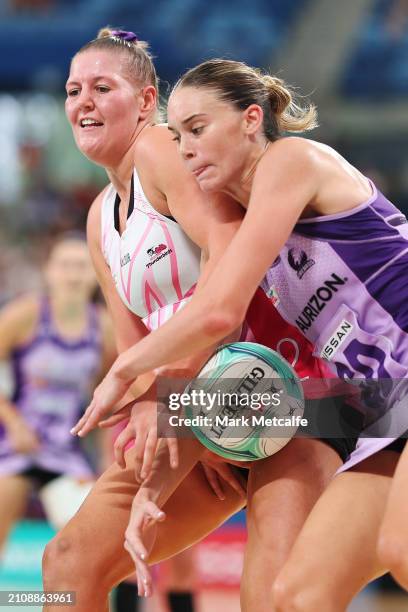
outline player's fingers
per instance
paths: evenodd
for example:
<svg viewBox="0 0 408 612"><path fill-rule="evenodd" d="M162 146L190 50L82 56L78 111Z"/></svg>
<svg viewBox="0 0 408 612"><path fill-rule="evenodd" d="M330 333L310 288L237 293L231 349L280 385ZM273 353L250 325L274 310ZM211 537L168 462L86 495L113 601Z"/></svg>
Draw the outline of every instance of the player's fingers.
<svg viewBox="0 0 408 612"><path fill-rule="evenodd" d="M225 495L220 482L216 471L212 468L203 464L203 468L208 482L215 494L220 500L225 500Z"/></svg>
<svg viewBox="0 0 408 612"><path fill-rule="evenodd" d="M138 595L142 597L149 597L152 593L152 585L151 576L147 564L140 560L133 550L131 543L127 540L125 540L124 547L129 553L135 565L138 591Z"/></svg>
<svg viewBox="0 0 408 612"><path fill-rule="evenodd" d="M129 411L124 408L114 413L114 414L109 417L100 421L98 425L101 428L108 428L113 426L121 422L126 419L127 421L129 418Z"/></svg>
<svg viewBox="0 0 408 612"><path fill-rule="evenodd" d="M126 464L124 455L126 447L130 441L134 439L135 434L133 428L128 425L118 436L114 444L114 455L116 463L122 468L126 468Z"/></svg>
<svg viewBox="0 0 408 612"><path fill-rule="evenodd" d="M147 433L144 429L136 432L136 435L134 449L135 454L134 455L134 467L136 482L140 482L141 478L140 474L143 462Z"/></svg>
<svg viewBox="0 0 408 612"><path fill-rule="evenodd" d="M95 402L94 408L90 413L85 423L78 432L78 436L82 437L86 436L89 432L97 426L99 422L108 410L107 406L104 406L99 403Z"/></svg>
<svg viewBox="0 0 408 612"><path fill-rule="evenodd" d="M177 438L167 438L167 442L169 454L169 458L170 464L172 468L177 468L179 463L178 445L178 441Z"/></svg>
<svg viewBox="0 0 408 612"><path fill-rule="evenodd" d="M85 424L91 413L93 411L94 405L95 400L92 400L82 416L70 431L71 435L77 435L78 433L82 428Z"/></svg>
<svg viewBox="0 0 408 612"><path fill-rule="evenodd" d="M143 462L140 473L140 477L144 480L150 473L155 456L157 445L157 430L153 430L149 432L147 437L144 452Z"/></svg>

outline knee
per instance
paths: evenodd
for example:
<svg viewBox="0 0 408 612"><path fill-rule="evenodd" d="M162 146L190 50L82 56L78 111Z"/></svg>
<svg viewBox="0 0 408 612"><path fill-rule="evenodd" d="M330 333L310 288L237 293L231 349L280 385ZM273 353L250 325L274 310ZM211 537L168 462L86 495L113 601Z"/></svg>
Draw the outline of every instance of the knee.
<svg viewBox="0 0 408 612"><path fill-rule="evenodd" d="M74 584L78 585L84 580L89 580L89 566L93 567L92 575L96 570L95 563L91 563L83 546L78 538L71 532L65 533L63 529L49 542L45 548L42 560L43 576L45 585L61 588Z"/></svg>
<svg viewBox="0 0 408 612"><path fill-rule="evenodd" d="M76 581L80 578L83 568L83 556L80 551L78 543L69 535L64 535L64 530L55 536L46 546L43 555L42 563L44 580L45 583L57 581L64 583L68 581Z"/></svg>
<svg viewBox="0 0 408 612"><path fill-rule="evenodd" d="M399 533L389 532L382 531L380 534L377 545L377 556L383 568L389 570L400 582L401 580L407 584L408 584L408 548L405 544Z"/></svg>
<svg viewBox="0 0 408 612"><path fill-rule="evenodd" d="M307 585L302 581L298 581L293 577L289 577L289 575L279 575L272 586L272 609L278 612L314 612L317 610L323 610L326 612L336 612L344 608L338 608L333 605L333 598L330 598L318 581L313 585Z"/></svg>
<svg viewBox="0 0 408 612"><path fill-rule="evenodd" d="M272 587L272 599L273 609L277 612L304 612L309 609L305 605L304 598L300 589L291 581L282 576L278 576Z"/></svg>

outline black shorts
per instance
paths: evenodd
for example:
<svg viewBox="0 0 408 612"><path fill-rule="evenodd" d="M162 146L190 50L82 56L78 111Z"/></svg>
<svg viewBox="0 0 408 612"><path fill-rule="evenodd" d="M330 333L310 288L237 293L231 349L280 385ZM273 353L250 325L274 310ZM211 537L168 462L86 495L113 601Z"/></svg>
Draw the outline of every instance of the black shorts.
<svg viewBox="0 0 408 612"><path fill-rule="evenodd" d="M348 438L316 438L323 442L335 450L343 462L344 463L347 461L350 455L355 449L359 437L352 437ZM239 467L235 465L231 465L246 483L248 481L249 473L249 468Z"/></svg>
<svg viewBox="0 0 408 612"><path fill-rule="evenodd" d="M335 396L314 400L306 400L304 415L311 424L305 429L299 428L298 435L304 435L320 440L335 450L343 462L347 461L351 453L355 450L359 436L364 427L364 416L347 402L347 398L343 396Z"/></svg>
<svg viewBox="0 0 408 612"><path fill-rule="evenodd" d="M383 450L390 450L398 453L402 453L405 447L406 441L407 443L407 438L405 437L400 437L384 448Z"/></svg>
<svg viewBox="0 0 408 612"><path fill-rule="evenodd" d="M317 438L335 450L340 457L344 464L347 461L351 453L355 450L358 439L358 437L353 437L349 438Z"/></svg>
<svg viewBox="0 0 408 612"><path fill-rule="evenodd" d="M32 467L23 471L19 475L26 477L33 481L36 486L40 488L44 486L50 482L61 476L61 474L38 467Z"/></svg>

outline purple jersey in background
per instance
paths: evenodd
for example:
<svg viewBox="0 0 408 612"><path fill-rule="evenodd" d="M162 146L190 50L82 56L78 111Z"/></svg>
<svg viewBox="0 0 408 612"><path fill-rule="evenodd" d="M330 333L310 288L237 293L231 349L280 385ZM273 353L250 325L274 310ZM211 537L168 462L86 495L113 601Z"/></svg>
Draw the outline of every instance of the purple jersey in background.
<svg viewBox="0 0 408 612"><path fill-rule="evenodd" d="M41 443L41 451L28 455L14 453L8 441L4 428L0 427L0 474L16 474L32 467L37 467L58 473L87 478L92 477L92 470L79 446L78 439L70 434L70 430L76 422L90 397L101 362L101 337L95 305L89 305L88 325L81 339L70 341L62 338L55 329L50 314L49 302L44 298L41 303L39 322L33 339L13 352L11 360L15 383L15 391L12 400L19 410L23 418L35 432Z"/></svg>

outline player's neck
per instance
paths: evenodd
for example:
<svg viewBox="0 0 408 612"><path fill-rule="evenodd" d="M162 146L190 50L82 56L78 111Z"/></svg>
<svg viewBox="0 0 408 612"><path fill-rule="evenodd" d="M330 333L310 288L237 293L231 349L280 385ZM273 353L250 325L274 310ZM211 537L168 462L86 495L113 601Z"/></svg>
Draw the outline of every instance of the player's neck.
<svg viewBox="0 0 408 612"><path fill-rule="evenodd" d="M153 125L151 120L147 120L143 122L140 122L132 137L130 144L127 150L115 164L106 168L107 173L110 180L121 200L128 202L129 199L131 179L134 171L135 161L135 148L137 140L145 129Z"/></svg>
<svg viewBox="0 0 408 612"><path fill-rule="evenodd" d="M223 191L245 207L247 209L251 193L254 176L259 163L269 148L270 142L267 140L261 149L257 147L248 158L243 168L241 168L238 176Z"/></svg>
<svg viewBox="0 0 408 612"><path fill-rule="evenodd" d="M88 301L84 300L82 296L68 295L59 292L50 295L49 300L52 314L59 319L73 320L77 319L81 321L87 309L88 305Z"/></svg>

